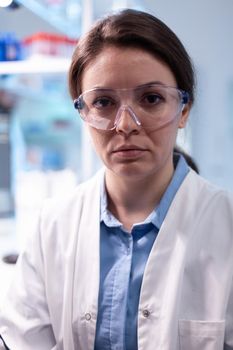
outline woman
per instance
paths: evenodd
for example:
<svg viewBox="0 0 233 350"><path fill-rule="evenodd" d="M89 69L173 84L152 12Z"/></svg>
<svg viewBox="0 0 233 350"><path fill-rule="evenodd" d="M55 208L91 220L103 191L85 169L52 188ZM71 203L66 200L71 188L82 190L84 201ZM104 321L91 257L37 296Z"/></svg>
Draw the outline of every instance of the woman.
<svg viewBox="0 0 233 350"><path fill-rule="evenodd" d="M172 156L178 130L185 127L194 98L194 76L190 58L176 35L162 22L149 14L132 10L125 10L101 20L80 40L74 53L69 75L70 90L75 106L89 129L96 151L106 166L94 178L79 186L73 195L65 200L48 202L41 213L37 231L26 249L19 258L15 280L4 305L0 322L0 333L9 349L118 350L201 350L233 349L233 291L232 287L233 257L233 203L228 194L215 188L190 169L182 156Z"/></svg>

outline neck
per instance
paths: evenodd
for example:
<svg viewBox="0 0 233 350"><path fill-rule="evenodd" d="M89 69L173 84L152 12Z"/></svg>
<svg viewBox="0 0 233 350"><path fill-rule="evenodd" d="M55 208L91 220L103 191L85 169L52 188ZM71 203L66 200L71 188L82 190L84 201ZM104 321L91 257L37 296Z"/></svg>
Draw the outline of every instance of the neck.
<svg viewBox="0 0 233 350"><path fill-rule="evenodd" d="M159 177L154 174L145 178L122 177L115 174L108 170L106 172L106 187L108 199L108 208L115 217L123 224L126 229L130 230L130 229L134 223L143 221L152 211L158 204L168 185L171 180L174 170L172 165L170 170L167 174Z"/></svg>

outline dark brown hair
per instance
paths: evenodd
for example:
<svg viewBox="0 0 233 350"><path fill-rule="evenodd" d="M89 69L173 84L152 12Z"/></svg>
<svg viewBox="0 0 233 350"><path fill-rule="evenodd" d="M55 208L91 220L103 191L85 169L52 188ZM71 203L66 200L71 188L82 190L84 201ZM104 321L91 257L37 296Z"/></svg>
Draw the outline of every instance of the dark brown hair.
<svg viewBox="0 0 233 350"><path fill-rule="evenodd" d="M185 159L187 163L190 167L191 168L197 173L199 174L199 168L196 161L195 161L193 157L192 157L179 146L177 145L175 145L174 150L173 149L174 154L178 154L182 155Z"/></svg>
<svg viewBox="0 0 233 350"><path fill-rule="evenodd" d="M190 102L193 103L194 99L194 92L195 82L193 66L190 57L179 39L167 25L157 18L147 13L130 9L126 9L112 15L110 15L98 21L92 28L78 43L73 55L69 73L69 85L70 93L73 99L77 97L81 92L81 79L82 73L87 65L102 51L104 47L112 45L124 49L124 47L140 48L150 53L162 61L166 63L173 73L176 79L178 88L188 92L190 97Z"/></svg>

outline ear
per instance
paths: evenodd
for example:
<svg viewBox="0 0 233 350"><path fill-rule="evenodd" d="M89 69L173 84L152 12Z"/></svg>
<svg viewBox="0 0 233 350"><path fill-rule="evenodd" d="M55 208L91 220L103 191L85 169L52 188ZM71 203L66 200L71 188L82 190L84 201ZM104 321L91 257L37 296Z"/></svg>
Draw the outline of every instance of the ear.
<svg viewBox="0 0 233 350"><path fill-rule="evenodd" d="M181 114L178 126L179 129L185 128L188 118L191 107L191 104L189 103L187 103L184 107L181 113Z"/></svg>

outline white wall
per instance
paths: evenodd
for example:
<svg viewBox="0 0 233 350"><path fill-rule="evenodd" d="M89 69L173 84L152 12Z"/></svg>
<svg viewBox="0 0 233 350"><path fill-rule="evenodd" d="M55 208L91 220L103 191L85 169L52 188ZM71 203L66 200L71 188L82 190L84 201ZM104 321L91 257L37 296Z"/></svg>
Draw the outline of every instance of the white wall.
<svg viewBox="0 0 233 350"><path fill-rule="evenodd" d="M164 0L156 4L156 1L146 1L151 8L154 3L152 12L163 20L176 32L183 42L193 60L196 67L198 80L196 104L191 117L192 133L192 152L200 166L202 174L211 180L220 185L233 190L233 163L232 159L233 147L233 132L232 127L233 113L233 109L230 110L230 103L232 108L233 91L228 90L232 88L233 76L233 0L198 0L194 1L176 0L174 1Z"/></svg>

